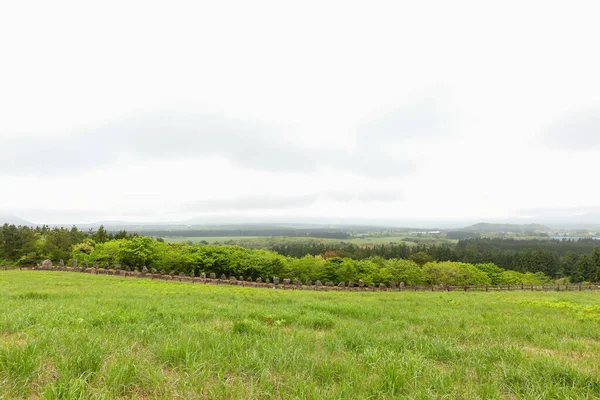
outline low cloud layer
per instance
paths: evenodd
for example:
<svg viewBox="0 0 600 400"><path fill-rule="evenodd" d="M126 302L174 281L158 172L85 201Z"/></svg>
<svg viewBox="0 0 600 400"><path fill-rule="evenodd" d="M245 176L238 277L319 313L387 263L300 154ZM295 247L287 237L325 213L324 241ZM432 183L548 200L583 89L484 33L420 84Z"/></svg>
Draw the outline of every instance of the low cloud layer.
<svg viewBox="0 0 600 400"><path fill-rule="evenodd" d="M452 135L454 131L453 121L451 115L450 102L443 91L439 90L427 92L428 96L417 96L412 103L377 113L364 120L355 127L355 135L361 143L373 143L402 144L405 140L418 139L428 141Z"/></svg>
<svg viewBox="0 0 600 400"><path fill-rule="evenodd" d="M600 145L600 109L590 109L585 111L573 112L558 119L547 127L543 133L542 139L545 144L550 147L563 150L582 151L596 150Z"/></svg>
<svg viewBox="0 0 600 400"><path fill-rule="evenodd" d="M300 195L255 195L232 198L196 201L188 203L182 206L181 211L207 213L229 211L281 210L306 207L320 200L340 202L389 202L401 200L402 196L396 192L385 192L381 191L367 192L356 192L330 191L332 192L306 194Z"/></svg>
<svg viewBox="0 0 600 400"><path fill-rule="evenodd" d="M129 157L146 161L220 157L239 167L270 172L309 173L324 168L366 176L404 176L414 171L414 161L388 151L391 143L382 139L385 135L398 139L404 137L414 137L430 127L430 121L422 118L408 122L411 126L407 129L396 123L386 127L386 123L374 127L373 137L368 129L357 133L358 149L342 144L336 147L324 146L307 139L293 127L239 119L213 114L170 112L153 112L95 125L77 128L68 135L54 136L13 136L5 139L0 162L0 175L9 176L36 175L69 175L111 164L121 157Z"/></svg>

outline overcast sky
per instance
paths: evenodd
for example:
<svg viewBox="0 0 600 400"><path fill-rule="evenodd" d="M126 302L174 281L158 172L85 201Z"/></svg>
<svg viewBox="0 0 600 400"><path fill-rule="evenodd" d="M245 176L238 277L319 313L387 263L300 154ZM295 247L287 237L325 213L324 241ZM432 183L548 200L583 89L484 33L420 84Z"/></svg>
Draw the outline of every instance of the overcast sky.
<svg viewBox="0 0 600 400"><path fill-rule="evenodd" d="M191 220L388 221L489 220L535 222L549 215L575 216L600 210L600 51L600 6L597 1L360 1L162 1L19 1L0 4L0 210L39 223L80 223L104 220L153 221Z"/></svg>

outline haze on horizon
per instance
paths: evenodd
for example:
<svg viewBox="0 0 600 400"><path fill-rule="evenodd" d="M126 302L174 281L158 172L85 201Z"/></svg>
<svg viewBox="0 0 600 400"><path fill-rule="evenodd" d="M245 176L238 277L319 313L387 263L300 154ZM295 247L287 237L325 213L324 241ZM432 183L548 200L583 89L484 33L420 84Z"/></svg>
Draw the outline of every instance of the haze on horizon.
<svg viewBox="0 0 600 400"><path fill-rule="evenodd" d="M372 221L402 223L435 221L568 222L572 220L600 224L600 199L596 181L600 149L600 54L597 50L600 5L593 1L423 2L273 1L237 2L104 2L93 5L74 1L18 1L0 5L0 32L3 60L0 64L0 214L13 214L36 223L86 223L110 220L141 222L172 221Z"/></svg>

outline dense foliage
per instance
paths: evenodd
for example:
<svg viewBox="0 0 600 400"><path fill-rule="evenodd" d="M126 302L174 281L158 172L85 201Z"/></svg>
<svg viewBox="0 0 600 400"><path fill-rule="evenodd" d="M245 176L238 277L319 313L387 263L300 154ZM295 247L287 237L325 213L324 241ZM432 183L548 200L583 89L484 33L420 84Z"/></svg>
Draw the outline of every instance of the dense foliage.
<svg viewBox="0 0 600 400"><path fill-rule="evenodd" d="M120 264L140 268L144 266L160 270L197 275L202 272L267 279L275 277L338 283L363 280L366 284L379 283L403 282L408 285L445 284L455 285L540 283L552 279L567 277L573 282L600 281L600 247L593 247L586 241L572 242L487 239L469 239L460 241L455 248L437 245L429 246L386 245L363 247L345 244L331 246L320 243L292 243L269 250L244 248L238 246L171 244L145 236L131 235L126 232L108 233L102 226L95 232L81 232L75 227L70 229L42 227L34 228L5 225L0 228L0 263L6 265L33 265L48 257L55 262L76 260L81 264L111 267Z"/></svg>
<svg viewBox="0 0 600 400"><path fill-rule="evenodd" d="M332 252L340 256L356 259L367 259L373 257L410 259L426 255L428 260L461 262L474 264L492 263L504 269L526 273L536 273L541 272L553 278L568 278L571 282L600 281L600 247L598 241L590 239L576 240L532 240L491 238L472 238L459 241L456 246L440 245L426 246L422 245L410 246L404 243L366 246L361 246L349 243L330 244L318 243L289 243L271 246L273 250L281 254L296 257L307 254L316 255Z"/></svg>
<svg viewBox="0 0 600 400"><path fill-rule="evenodd" d="M34 228L4 224L0 229L0 264L33 265L46 257L57 261L61 259L68 260L74 247L81 246L85 249L85 240L95 243L102 243L110 240L136 236L122 231L115 233L108 233L102 226L95 232L81 232L74 226L70 229L44 226Z"/></svg>

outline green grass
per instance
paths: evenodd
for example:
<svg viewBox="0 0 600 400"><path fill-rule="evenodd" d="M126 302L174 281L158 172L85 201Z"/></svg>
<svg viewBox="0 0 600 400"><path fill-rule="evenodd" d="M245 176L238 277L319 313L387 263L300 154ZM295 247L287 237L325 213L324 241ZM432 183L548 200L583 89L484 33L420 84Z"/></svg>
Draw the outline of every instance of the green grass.
<svg viewBox="0 0 600 400"><path fill-rule="evenodd" d="M565 399L600 398L600 292L568 292L436 293L424 292L364 293L289 291L182 283L60 272L22 271L0 271L0 398L86 399L91 398L210 398L341 399L434 398L461 399L482 398Z"/></svg>

